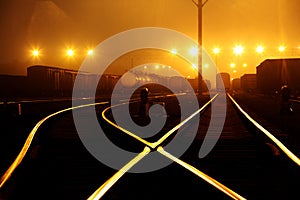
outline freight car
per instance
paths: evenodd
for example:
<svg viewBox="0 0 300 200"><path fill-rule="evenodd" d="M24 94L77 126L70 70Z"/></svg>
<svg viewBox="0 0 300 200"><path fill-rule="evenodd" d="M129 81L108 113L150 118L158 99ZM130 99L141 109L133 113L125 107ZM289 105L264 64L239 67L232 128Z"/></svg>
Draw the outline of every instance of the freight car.
<svg viewBox="0 0 300 200"><path fill-rule="evenodd" d="M158 85L163 85L167 88L174 88L176 92L189 92L190 88L186 86L186 79L179 76L164 76L152 73L128 72L123 76L119 75L105 74L100 77L100 75L83 72L79 72L76 70L64 69L51 66L35 65L27 68L27 79L28 85L26 93L32 97L71 97L75 80L79 81L80 83L78 88L83 95L90 94L89 88L93 85L97 85L96 96L110 95L114 89L116 84L119 80L124 87L120 93L124 93L129 88L134 86L142 87L140 86L146 85L150 86L151 92L160 93L162 88ZM188 80L193 89L197 89L194 83L196 79L192 81ZM210 88L209 83L202 83L206 85L205 89Z"/></svg>
<svg viewBox="0 0 300 200"><path fill-rule="evenodd" d="M229 73L224 73L224 72L222 73L218 73L216 77L216 89L219 90L224 90L228 91L230 88L230 77Z"/></svg>
<svg viewBox="0 0 300 200"><path fill-rule="evenodd" d="M257 77L257 87L260 93L267 94L273 94L280 91L280 89L283 85L287 85L290 90L292 95L298 95L300 91L300 58L289 58L285 59L268 59L264 61L256 67Z"/></svg>
<svg viewBox="0 0 300 200"><path fill-rule="evenodd" d="M112 89L120 77L116 75L110 75L106 74L101 77L101 79L99 75L85 72L79 72L76 70L64 69L56 67L49 66L35 65L27 68L27 72L28 86L27 92L29 96L48 97L71 97L74 83L75 79L80 82L78 90L79 89L82 94L89 94L89 89L93 85L97 85L97 94L106 94L111 93ZM99 77L100 78L99 82L98 81Z"/></svg>
<svg viewBox="0 0 300 200"><path fill-rule="evenodd" d="M241 89L246 92L252 92L256 90L257 86L256 74L244 74L240 79Z"/></svg>

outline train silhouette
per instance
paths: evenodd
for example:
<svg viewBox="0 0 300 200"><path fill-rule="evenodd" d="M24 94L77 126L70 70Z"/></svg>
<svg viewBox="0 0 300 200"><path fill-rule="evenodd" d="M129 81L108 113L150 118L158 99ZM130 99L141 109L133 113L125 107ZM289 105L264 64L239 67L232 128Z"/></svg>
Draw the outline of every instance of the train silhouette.
<svg viewBox="0 0 300 200"><path fill-rule="evenodd" d="M71 97L75 80L79 81L79 89L83 96L86 94L90 94L90 89L92 85L97 85L96 96L106 95L110 95L119 80L125 90L133 86L137 87L147 85L152 93L162 92L163 88L175 88L177 92L188 92L197 91L198 81L197 79L189 79L179 76L164 76L152 73L145 74L132 72L127 72L123 75L125 76L113 74L104 74L101 76L96 74L74 70L60 68L58 67L42 65L35 65L27 67L27 76L15 76L3 75L0 77L1 89L1 99L20 98L35 98L40 97L44 98L57 97ZM207 91L210 86L209 81L203 82L202 91ZM186 82L189 82L190 87L186 87ZM159 86L163 83L164 87Z"/></svg>

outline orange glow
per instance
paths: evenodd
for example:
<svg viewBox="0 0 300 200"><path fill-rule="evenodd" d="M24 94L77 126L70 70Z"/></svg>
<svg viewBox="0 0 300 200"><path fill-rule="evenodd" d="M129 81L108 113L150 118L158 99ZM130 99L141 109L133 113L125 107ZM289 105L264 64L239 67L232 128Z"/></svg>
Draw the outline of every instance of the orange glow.
<svg viewBox="0 0 300 200"><path fill-rule="evenodd" d="M74 56L74 50L72 49L68 49L66 53L68 54L66 55L70 57Z"/></svg>
<svg viewBox="0 0 300 200"><path fill-rule="evenodd" d="M231 63L230 66L231 68L235 68L236 64L235 66L235 63Z"/></svg>
<svg viewBox="0 0 300 200"><path fill-rule="evenodd" d="M220 49L217 47L216 46L213 50L214 55L215 54L219 54L220 53Z"/></svg>
<svg viewBox="0 0 300 200"><path fill-rule="evenodd" d="M87 52L88 55L90 56L94 55L94 51L91 49L90 48Z"/></svg>
<svg viewBox="0 0 300 200"><path fill-rule="evenodd" d="M244 69L245 68L248 66L245 62L243 65Z"/></svg>
<svg viewBox="0 0 300 200"><path fill-rule="evenodd" d="M256 52L260 54L264 52L264 47L262 46L257 46L256 51Z"/></svg>
<svg viewBox="0 0 300 200"><path fill-rule="evenodd" d="M234 47L234 53L237 55L241 55L244 51L244 47L240 46L242 45L238 45Z"/></svg>
<svg viewBox="0 0 300 200"><path fill-rule="evenodd" d="M285 46L279 46L278 50L281 52L285 51Z"/></svg>
<svg viewBox="0 0 300 200"><path fill-rule="evenodd" d="M34 49L33 51L32 49L32 55L33 57L37 57L41 54L40 53L38 49Z"/></svg>

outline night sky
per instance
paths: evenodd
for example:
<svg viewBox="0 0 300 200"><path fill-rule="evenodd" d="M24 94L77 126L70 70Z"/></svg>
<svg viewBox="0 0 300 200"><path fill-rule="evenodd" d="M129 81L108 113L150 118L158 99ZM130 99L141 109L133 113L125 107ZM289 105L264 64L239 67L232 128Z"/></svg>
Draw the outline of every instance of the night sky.
<svg viewBox="0 0 300 200"><path fill-rule="evenodd" d="M169 28L184 33L197 41L197 8L191 0L85 0L55 0L51 1L33 0L11 0L9 1L0 1L1 16L0 21L1 30L0 35L0 74L9 74L25 75L27 65L38 64L52 65L67 68L77 68L84 57L84 53L88 48L92 48L108 37L123 31L134 28L151 26ZM300 0L209 0L203 8L203 46L216 62L220 70L230 72L233 77L238 77L245 73L255 73L255 68L264 58L289 57L300 57L300 30L299 26L300 12ZM77 58L73 63L66 59L65 49L71 47L75 50ZM244 53L239 56L233 55L233 47L238 44L244 46ZM37 60L32 58L30 52L33 48L39 48L42 56ZM262 56L255 52L256 45L262 45L266 48ZM286 45L286 51L280 54L277 49L279 45ZM213 47L220 47L220 53L216 56L212 54ZM237 64L235 69L229 68L232 61ZM248 67L241 67L245 62ZM234 74L232 70L237 70Z"/></svg>

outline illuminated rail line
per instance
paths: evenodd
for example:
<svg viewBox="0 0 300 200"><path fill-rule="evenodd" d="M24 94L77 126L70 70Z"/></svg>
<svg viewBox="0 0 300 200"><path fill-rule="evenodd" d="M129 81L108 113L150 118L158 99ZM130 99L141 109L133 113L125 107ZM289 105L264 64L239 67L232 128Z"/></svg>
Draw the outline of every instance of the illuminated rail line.
<svg viewBox="0 0 300 200"><path fill-rule="evenodd" d="M103 102L96 103L86 104L68 108L58 111L47 116L40 120L34 127L29 134L21 150L18 155L13 162L1 177L0 182L0 190L3 186L8 180L16 169L20 164L25 156L27 154L32 142L33 141L38 130L47 120L56 116L62 113L76 109L84 108L87 107L100 105L109 104L109 101L101 101ZM69 99L54 99L52 100L33 100L13 102L7 102L8 104L23 103L34 103L53 102L71 100ZM159 98L168 96L169 97L176 95L175 93L171 95L158 95L150 97L151 98ZM78 100L87 100L92 98L78 98L80 99L75 99ZM134 102L139 101L139 98L135 98L131 100ZM181 94L177 94L178 95L185 95L185 93L179 93ZM125 99L120 101L129 101ZM4 102L0 102L0 104L4 104Z"/></svg>
<svg viewBox="0 0 300 200"><path fill-rule="evenodd" d="M76 109L85 108L85 107L101 105L105 104L109 104L109 101L105 101L97 103L85 104L74 107L67 108L56 112L49 115L40 120L34 127L29 134L21 150L18 155L13 162L1 177L0 182L0 190L3 186L11 176L15 170L20 164L27 153L34 138L38 130L42 125L45 122L49 119L54 117L62 113ZM55 99L51 100L27 100L15 102L7 102L7 104L24 103L38 103L64 101L69 100L71 99ZM170 95L158 95L150 97L151 99L154 98L159 98L168 96L169 97L173 96L176 94L172 94ZM88 100L92 98L80 98L78 99L74 99L77 100ZM135 98L131 100L134 102L139 101L139 98ZM119 100L122 102L123 101L128 101L128 99ZM185 93L179 93L181 94L177 94L178 95L185 95ZM0 102L0 104L4 104L4 102ZM123 104L125 103L120 103Z"/></svg>
<svg viewBox="0 0 300 200"><path fill-rule="evenodd" d="M89 104L81 105L75 107L71 107L66 109L61 110L45 117L38 122L31 131L24 144L20 152L16 158L10 166L2 176L0 180L0 189L11 176L12 174L22 161L25 156L26 155L35 136L40 126L46 121L51 118L56 116L60 114L71 110L78 109L86 107L100 105L106 104L110 103L107 101L102 102Z"/></svg>
<svg viewBox="0 0 300 200"><path fill-rule="evenodd" d="M205 110L205 108L219 95L216 95L197 111L177 125L161 137L158 141L151 143L129 131L115 124L105 116L105 115L110 108L106 108L102 113L102 117L110 124L121 131L146 145L144 151L140 153L137 157L139 158L143 157L147 155L150 148L155 151L158 151L162 155L175 162L196 175L205 181L224 193L230 197L234 199L247 199L245 198L208 175L199 170L193 166L174 156L168 152L164 150L162 146L160 146L164 140L165 140L177 130L190 120L195 116ZM119 171L109 179L94 192L89 198L89 200L93 200L100 199L124 174L134 165L138 162L136 157L134 158ZM240 107L229 94L227 94L230 99L233 103L235 107L237 107L239 112L246 116L247 120L252 123L278 145L280 149L286 153L291 159L299 165L299 159L292 153L277 139L270 133L255 121L244 111ZM120 104L116 106L121 106Z"/></svg>
<svg viewBox="0 0 300 200"><path fill-rule="evenodd" d="M230 94L227 94L230 99L238 109L240 113L242 113L247 119L250 122L261 132L265 135L277 145L289 158L299 166L300 166L300 159L294 154L281 142L271 133L268 131L262 126L252 118L251 119L250 115L243 110L232 97Z"/></svg>
<svg viewBox="0 0 300 200"><path fill-rule="evenodd" d="M169 153L164 150L162 146L160 146L163 142L173 134L180 128L197 115L202 113L218 96L217 94L212 98L199 109L190 116L181 122L166 133L158 140L155 142L149 142L144 139L125 129L119 126L107 118L105 115L112 107L108 107L102 112L102 116L104 120L108 122L109 124L130 136L146 145L144 151L140 153L137 157L133 159L102 185L87 199L92 200L97 200L101 198L109 189L111 187L134 165L138 162L137 160L141 155L145 156L145 150L148 154L149 146L153 150L157 150L160 154L177 163L193 173L201 178L213 186L227 195L234 199L246 199L240 195L219 182L211 177L185 162L175 157ZM124 104L119 104L115 106L121 106Z"/></svg>
<svg viewBox="0 0 300 200"><path fill-rule="evenodd" d="M189 117L184 120L169 131L162 137L155 142L149 142L146 140L115 124L106 117L105 115L111 107L109 107L103 110L102 115L103 119L107 121L111 125L133 138L137 140L145 145L144 150L140 153L123 167L97 189L89 198L89 200L100 199L119 179L135 165L152 151L156 151L167 158L175 162L213 186L225 194L234 199L245 199L245 198L224 185L213 178L207 175L198 169L191 165L179 159L172 155L168 152L163 149L162 143L168 138L175 133L176 129L177 130L198 114L202 114L202 113L219 95L215 95L214 97L198 110ZM22 149L17 157L8 169L0 179L0 189L10 177L14 171L22 161L26 154L34 138L39 127L48 119L67 111L86 107L91 106L108 104L110 103L106 101L104 102L82 105L65 109L54 113L44 118L37 123L30 133ZM251 123L252 123L258 128L266 135L290 158L296 163L300 165L299 159L291 152L278 140L269 132L256 122L236 103L232 97L228 93L228 96L241 113L243 113ZM127 103L121 103L116 106L122 106ZM139 100L137 98L130 102L136 102ZM163 97L164 95L153 97L151 98Z"/></svg>

